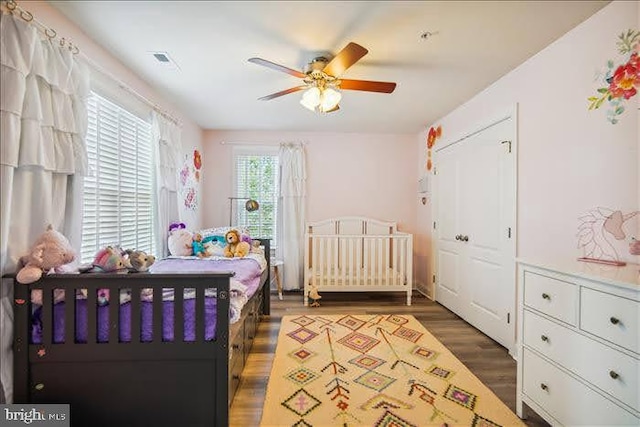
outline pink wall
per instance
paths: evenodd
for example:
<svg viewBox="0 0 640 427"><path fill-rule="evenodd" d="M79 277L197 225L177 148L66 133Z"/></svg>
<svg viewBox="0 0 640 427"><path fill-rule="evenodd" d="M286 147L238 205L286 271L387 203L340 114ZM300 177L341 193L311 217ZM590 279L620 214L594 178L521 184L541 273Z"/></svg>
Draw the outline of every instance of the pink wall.
<svg viewBox="0 0 640 427"><path fill-rule="evenodd" d="M415 215L414 201L416 197L417 187L413 166L417 152L414 142L416 135L398 135L343 133L248 131L218 131L210 130L204 132L204 169L207 173L203 189L206 196L204 202L203 226L227 225L229 207L227 199L232 193L232 145L220 142L248 142L267 144L277 144L283 142L306 142L307 186L307 220L312 221L338 216L357 215L398 222L399 229L411 232L415 229Z"/></svg>
<svg viewBox="0 0 640 427"><path fill-rule="evenodd" d="M583 254L577 247L576 234L580 216L596 207L606 207L628 213L640 208L639 185L639 116L635 110L640 94L630 101L618 124L613 125L606 120L607 103L596 111L588 111L587 98L595 94L597 88L604 86L602 76L596 80L595 76L604 70L609 59L620 65L624 57L617 52L617 36L628 29L638 27L639 2L617 1L612 3L545 49L437 122L447 131L437 143L441 146L453 141L496 113L518 104L518 199L517 256L532 260L572 260ZM615 242L618 253L629 261L638 262L638 258L627 254L629 236L638 236L638 221L629 221L625 226L628 240ZM418 170L424 170L424 133L418 143L421 152ZM420 222L417 234L430 235L429 223Z"/></svg>
<svg viewBox="0 0 640 427"><path fill-rule="evenodd" d="M182 122L182 142L184 153L191 153L193 149L202 147L202 131L200 127L169 102L156 90L126 67L115 57L85 34L79 27L55 8L44 1L31 1L27 2L20 2L20 6L31 12L36 19L56 31L59 37L64 37L77 45L83 54L138 93L167 111ZM193 224L200 224L201 218L201 210L183 212L186 221Z"/></svg>

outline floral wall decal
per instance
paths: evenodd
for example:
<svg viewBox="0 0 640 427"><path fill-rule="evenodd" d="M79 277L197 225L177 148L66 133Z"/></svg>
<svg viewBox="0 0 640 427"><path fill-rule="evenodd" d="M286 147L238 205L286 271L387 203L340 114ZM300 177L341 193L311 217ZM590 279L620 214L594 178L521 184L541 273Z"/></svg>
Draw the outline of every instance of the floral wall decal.
<svg viewBox="0 0 640 427"><path fill-rule="evenodd" d="M191 210L197 210L199 202L199 194L200 171L202 167L202 160L200 152L196 149L194 149L192 157L187 154L184 157L183 165L179 172L180 193L180 197L183 201L184 207Z"/></svg>
<svg viewBox="0 0 640 427"><path fill-rule="evenodd" d="M607 120L613 124L619 123L617 117L625 111L625 102L637 94L637 88L640 87L640 30L629 29L618 36L617 44L619 53L626 56L626 61L616 67L612 59L607 62L607 70L604 77L605 86L597 89L598 95L589 97L589 110L598 109L606 100L609 104L609 109L607 112Z"/></svg>
<svg viewBox="0 0 640 427"><path fill-rule="evenodd" d="M427 137L427 153L426 170L431 171L433 167L431 148L435 145L436 140L441 137L442 129L439 125L436 129L432 126L429 130Z"/></svg>

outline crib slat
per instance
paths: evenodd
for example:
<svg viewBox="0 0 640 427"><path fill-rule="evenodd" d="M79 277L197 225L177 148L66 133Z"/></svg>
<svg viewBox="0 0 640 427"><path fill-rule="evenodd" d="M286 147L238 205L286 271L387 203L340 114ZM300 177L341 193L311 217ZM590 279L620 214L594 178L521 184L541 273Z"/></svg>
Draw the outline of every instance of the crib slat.
<svg viewBox="0 0 640 427"><path fill-rule="evenodd" d="M356 263L355 267L356 271L356 278L355 285L359 285L361 282L361 277L363 262L363 244L364 244L363 240L359 238L354 238L355 248L355 257Z"/></svg>
<svg viewBox="0 0 640 427"><path fill-rule="evenodd" d="M319 271L320 273L318 287L325 285L325 271L327 267L325 263L326 239L321 237L319 239Z"/></svg>
<svg viewBox="0 0 640 427"><path fill-rule="evenodd" d="M163 305L163 298L162 287L159 285L154 285L152 289L153 289L153 318L152 316L153 333L152 342L162 342L162 329L163 321L162 317Z"/></svg>
<svg viewBox="0 0 640 427"><path fill-rule="evenodd" d="M87 312L87 344L92 345L97 343L97 327L98 327L96 318L97 318L97 288L87 288L87 298L86 302ZM75 295L73 298L75 299Z"/></svg>
<svg viewBox="0 0 640 427"><path fill-rule="evenodd" d="M353 286L353 276L355 276L355 267L354 269L355 261L354 257L355 255L355 243L353 237L349 239L349 286Z"/></svg>
<svg viewBox="0 0 640 427"><path fill-rule="evenodd" d="M196 306L196 333L195 342L200 343L205 341L205 300L204 295L205 289L202 285L195 288L196 292L196 298L195 302Z"/></svg>
<svg viewBox="0 0 640 427"><path fill-rule="evenodd" d="M174 288L174 342L184 342L184 298L184 290L181 286L180 288Z"/></svg>
<svg viewBox="0 0 640 427"><path fill-rule="evenodd" d="M377 257L377 273L376 277L378 282L382 284L383 276L383 241L381 238L377 238L376 237L375 242Z"/></svg>
<svg viewBox="0 0 640 427"><path fill-rule="evenodd" d="M42 342L44 345L48 345L52 343L53 318L52 295L52 291L50 290L48 291L42 288L42 329L43 327L42 336Z"/></svg>
<svg viewBox="0 0 640 427"><path fill-rule="evenodd" d="M383 255L384 263L385 283L386 287L391 285L390 278L390 266L391 268L389 253L389 246L393 237L391 236L383 241L384 254Z"/></svg>
<svg viewBox="0 0 640 427"><path fill-rule="evenodd" d="M362 285L366 286L368 282L369 278L370 266L371 261L370 260L370 239L366 238L363 238L363 242L364 246L363 250L364 252L363 277L363 281L358 285Z"/></svg>
<svg viewBox="0 0 640 427"><path fill-rule="evenodd" d="M141 288L131 288L131 299L130 303L131 307L131 344L140 344L141 328L141 313L140 296Z"/></svg>
<svg viewBox="0 0 640 427"><path fill-rule="evenodd" d="M109 289L109 343L117 343L119 340L119 334L120 326L119 311L120 289L116 286L111 285L108 289Z"/></svg>
<svg viewBox="0 0 640 427"><path fill-rule="evenodd" d="M338 285L339 283L340 276L338 260L339 244L338 237L334 237L332 240L333 267L333 285Z"/></svg>
<svg viewBox="0 0 640 427"><path fill-rule="evenodd" d="M71 345L75 344L75 306L76 302L75 293L75 289L71 288L64 289L65 306L64 315L65 326L64 341L65 345Z"/></svg>
<svg viewBox="0 0 640 427"><path fill-rule="evenodd" d="M347 254L348 256L346 241L345 239L340 239L341 247L340 257L341 259L341 264L340 268L341 274L341 278L340 278L342 287L347 285L346 277L347 267Z"/></svg>
<svg viewBox="0 0 640 427"><path fill-rule="evenodd" d="M405 280L406 276L406 267L407 247L406 242L402 242L404 243L401 246L401 258L400 262L401 268L399 269L400 271L400 281L401 279L400 286L404 283L401 281Z"/></svg>

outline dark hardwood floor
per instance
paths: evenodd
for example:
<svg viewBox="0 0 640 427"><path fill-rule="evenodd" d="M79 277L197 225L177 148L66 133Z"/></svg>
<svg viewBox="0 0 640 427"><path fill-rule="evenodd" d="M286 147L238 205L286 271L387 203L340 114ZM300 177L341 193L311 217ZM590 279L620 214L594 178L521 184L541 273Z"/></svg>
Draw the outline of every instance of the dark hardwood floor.
<svg viewBox="0 0 640 427"><path fill-rule="evenodd" d="M516 362L505 349L444 307L418 294L414 294L411 307L405 305L406 294L397 293L324 293L321 301L321 307L313 308L302 306L302 292L285 293L284 301L279 301L276 294L271 297L271 316L264 318L260 325L253 347L247 361L239 388L230 409L230 426L239 427L259 426L266 388L276 347L281 318L285 315L304 314L412 314L510 408L515 412L516 376ZM549 426L537 414L529 410L525 422L529 426L536 427Z"/></svg>

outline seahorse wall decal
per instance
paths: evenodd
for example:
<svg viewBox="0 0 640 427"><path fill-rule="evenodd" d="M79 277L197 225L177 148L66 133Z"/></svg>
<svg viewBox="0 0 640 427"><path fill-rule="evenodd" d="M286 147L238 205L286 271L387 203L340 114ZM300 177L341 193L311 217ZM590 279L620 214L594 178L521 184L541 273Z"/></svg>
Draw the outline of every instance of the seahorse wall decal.
<svg viewBox="0 0 640 427"><path fill-rule="evenodd" d="M623 228L623 224L640 213L640 211L635 211L625 214L621 211L598 207L591 210L586 214L578 218L580 222L578 229L578 248L584 248L584 257L612 261L619 261L620 257L611 240L611 237L616 240L622 240L627 237Z"/></svg>

